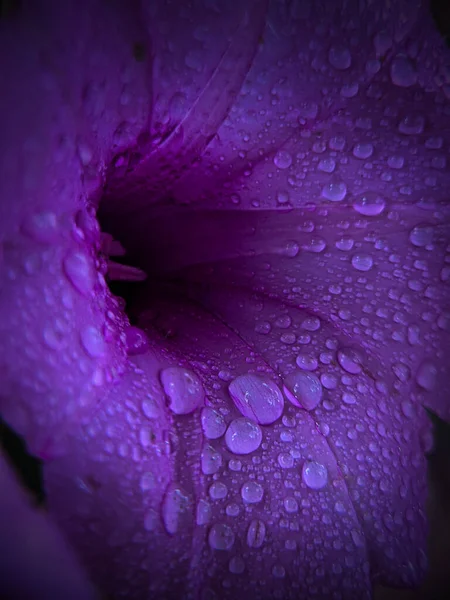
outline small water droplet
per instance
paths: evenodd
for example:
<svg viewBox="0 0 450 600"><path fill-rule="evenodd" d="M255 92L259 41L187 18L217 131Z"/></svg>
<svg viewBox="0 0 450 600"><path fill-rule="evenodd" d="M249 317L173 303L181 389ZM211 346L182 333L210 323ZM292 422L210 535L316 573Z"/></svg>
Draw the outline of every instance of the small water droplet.
<svg viewBox="0 0 450 600"><path fill-rule="evenodd" d="M330 63L335 69L340 70L344 70L348 69L351 65L352 59L351 54L348 48L342 45L335 45L330 48L328 55L328 58Z"/></svg>
<svg viewBox="0 0 450 600"><path fill-rule="evenodd" d="M429 360L425 360L419 367L416 376L416 381L419 386L428 391L432 391L436 385L437 373L437 369L435 365Z"/></svg>
<svg viewBox="0 0 450 600"><path fill-rule="evenodd" d="M184 520L189 514L191 507L191 502L188 495L182 489L174 483L170 483L168 488L165 494L162 505L162 516L164 525L166 530L171 536L178 532L180 526Z"/></svg>
<svg viewBox="0 0 450 600"><path fill-rule="evenodd" d="M341 181L334 180L324 186L322 190L322 196L326 199L335 202L339 202L343 200L346 196L347 191L347 187L345 183Z"/></svg>
<svg viewBox="0 0 450 600"><path fill-rule="evenodd" d="M196 518L196 522L198 526L206 525L210 522L212 513L211 506L206 500L200 499L197 505Z"/></svg>
<svg viewBox="0 0 450 600"><path fill-rule="evenodd" d="M362 370L362 359L358 352L351 348L344 348L339 350L337 354L337 358L340 365L344 370L351 374L359 374Z"/></svg>
<svg viewBox="0 0 450 600"><path fill-rule="evenodd" d="M305 354L299 354L296 358L296 363L299 368L308 371L313 371L318 367L318 362L316 358L312 356Z"/></svg>
<svg viewBox="0 0 450 600"><path fill-rule="evenodd" d="M130 357L131 356L143 354L148 350L148 339L145 333L140 328L133 326L128 326L125 330L126 342L125 340L127 353Z"/></svg>
<svg viewBox="0 0 450 600"><path fill-rule="evenodd" d="M405 56L398 55L391 63L390 74L392 82L399 87L409 87L413 85L417 82L417 73L413 62Z"/></svg>
<svg viewBox="0 0 450 600"><path fill-rule="evenodd" d="M230 560L229 565L229 571L234 574L240 574L244 572L245 568L245 564L244 560L240 557L239 556L235 556Z"/></svg>
<svg viewBox="0 0 450 600"><path fill-rule="evenodd" d="M425 124L425 120L422 115L408 115L401 120L399 124L398 128L400 132L406 135L417 135L422 133L424 129Z"/></svg>
<svg viewBox="0 0 450 600"><path fill-rule="evenodd" d="M220 500L226 498L226 497L228 493L228 489L226 485L221 482L216 481L210 486L209 490L209 494L212 500Z"/></svg>
<svg viewBox="0 0 450 600"><path fill-rule="evenodd" d="M431 225L423 224L418 224L410 231L409 238L412 244L417 247L424 247L432 243L433 239L433 228Z"/></svg>
<svg viewBox="0 0 450 600"><path fill-rule="evenodd" d="M310 489L314 489L316 490L321 489L326 486L327 482L328 476L327 470L325 466L317 462L313 461L309 461L304 463L302 471L302 477L304 482Z"/></svg>
<svg viewBox="0 0 450 600"><path fill-rule="evenodd" d="M222 465L222 455L211 446L209 444L203 448L201 456L201 464L202 472L207 475L211 475L218 472Z"/></svg>
<svg viewBox="0 0 450 600"><path fill-rule="evenodd" d="M164 390L170 401L169 407L174 414L181 415L189 414L194 411L203 403L205 395L201 381L193 371L179 367L171 367L163 370L160 375L161 382Z"/></svg>

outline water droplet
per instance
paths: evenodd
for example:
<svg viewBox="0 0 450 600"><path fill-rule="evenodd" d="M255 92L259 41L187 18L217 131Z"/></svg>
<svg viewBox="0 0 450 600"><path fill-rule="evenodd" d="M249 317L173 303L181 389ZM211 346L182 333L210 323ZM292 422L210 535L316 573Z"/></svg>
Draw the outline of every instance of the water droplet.
<svg viewBox="0 0 450 600"><path fill-rule="evenodd" d="M330 173L332 173L335 169L336 164L334 159L330 157L320 160L318 164L318 169L323 172Z"/></svg>
<svg viewBox="0 0 450 600"><path fill-rule="evenodd" d="M260 520L252 520L249 526L247 533L247 543L249 547L254 548L260 548L264 542L265 537L266 533L266 527L264 523Z"/></svg>
<svg viewBox="0 0 450 600"><path fill-rule="evenodd" d="M399 124L398 128L400 132L406 135L413 135L420 134L423 132L425 124L425 120L423 116L419 115L408 115L401 120Z"/></svg>
<svg viewBox="0 0 450 600"><path fill-rule="evenodd" d="M284 469L289 469L293 467L294 463L294 460L291 454L285 453L280 453L277 458L279 466Z"/></svg>
<svg viewBox="0 0 450 600"><path fill-rule="evenodd" d="M352 265L356 270L364 272L368 271L372 268L373 264L373 260L371 256L366 254L357 254L352 257Z"/></svg>
<svg viewBox="0 0 450 600"><path fill-rule="evenodd" d="M43 211L32 213L27 213L22 223L22 232L36 241L45 244L54 242L58 235L58 220L56 215L54 212L47 210L41 210Z"/></svg>
<svg viewBox="0 0 450 600"><path fill-rule="evenodd" d="M244 560L240 557L239 556L235 556L230 560L229 565L229 571L234 574L240 574L244 572L245 568L245 564Z"/></svg>
<svg viewBox="0 0 450 600"><path fill-rule="evenodd" d="M148 471L144 473L143 473L140 479L140 487L143 492L145 492L154 488L156 483L155 477L153 473L152 473Z"/></svg>
<svg viewBox="0 0 450 600"><path fill-rule="evenodd" d="M289 513L294 513L298 512L298 508L299 508L297 500L293 497L289 496L285 498L283 503L286 511Z"/></svg>
<svg viewBox="0 0 450 600"><path fill-rule="evenodd" d="M127 353L130 357L131 356L143 354L148 350L148 339L146 335L140 328L134 326L130 326L125 329L126 342L125 340Z"/></svg>
<svg viewBox="0 0 450 600"><path fill-rule="evenodd" d="M326 241L323 239L318 237L314 237L303 243L302 244L302 249L307 252L314 253L319 253L323 251L326 247Z"/></svg>
<svg viewBox="0 0 450 600"><path fill-rule="evenodd" d="M356 158L361 159L368 159L373 153L373 145L370 143L359 143L361 144L356 144L353 149L353 154Z"/></svg>
<svg viewBox="0 0 450 600"><path fill-rule="evenodd" d="M262 441L262 432L260 426L246 418L243 417L233 420L230 424L226 432L225 438L227 446L232 453L236 454L248 454L258 449Z"/></svg>
<svg viewBox="0 0 450 600"><path fill-rule="evenodd" d="M322 196L326 199L335 202L343 201L346 196L347 191L347 187L345 183L341 181L336 180L329 183L323 187L322 192Z"/></svg>
<svg viewBox="0 0 450 600"><path fill-rule="evenodd" d="M159 417L160 415L158 408L153 398L147 398L142 401L141 407L144 414L147 418L151 419L155 419Z"/></svg>
<svg viewBox="0 0 450 600"><path fill-rule="evenodd" d="M345 148L346 142L346 138L342 135L338 135L331 137L328 143L330 149L336 151L341 151Z"/></svg>
<svg viewBox="0 0 450 600"><path fill-rule="evenodd" d="M247 374L238 377L231 382L229 386L229 392L236 406L243 416L253 420L261 424L270 424L274 422L281 416L284 406L284 400L281 392L277 385L268 378L264 378L260 376L251 374Z"/></svg>
<svg viewBox="0 0 450 600"><path fill-rule="evenodd" d="M99 330L95 327L91 326L86 326L82 331L80 335L81 343L84 349L89 356L93 358L97 358L101 357L105 354L106 346L103 336Z"/></svg>
<svg viewBox="0 0 450 600"><path fill-rule="evenodd" d="M282 150L281 150L276 153L276 154L273 160L276 167L280 168L281 169L285 169L289 168L292 164L292 157L290 153L286 151Z"/></svg>
<svg viewBox="0 0 450 600"><path fill-rule="evenodd" d="M351 374L359 374L362 370L362 358L356 350L349 348L345 348L338 351L337 356L338 361L341 367L346 371Z"/></svg>
<svg viewBox="0 0 450 600"><path fill-rule="evenodd" d="M226 485L221 482L216 481L210 486L209 490L209 494L212 500L220 500L226 498L226 497L228 493L228 489Z"/></svg>
<svg viewBox="0 0 450 600"><path fill-rule="evenodd" d="M284 392L286 396L293 405L308 410L312 410L316 408L321 401L323 390L320 380L312 373L301 371L295 371L284 378Z"/></svg>
<svg viewBox="0 0 450 600"><path fill-rule="evenodd" d="M217 550L230 550L234 544L235 538L235 534L229 526L225 524L216 523L211 527L208 538L208 541L211 548Z"/></svg>
<svg viewBox="0 0 450 600"><path fill-rule="evenodd" d="M191 506L190 500L188 496L180 487L171 482L165 494L162 505L162 516L164 525L167 532L172 535L177 533L184 518L188 516Z"/></svg>
<svg viewBox="0 0 450 600"><path fill-rule="evenodd" d="M95 271L91 259L83 252L71 250L66 256L63 262L63 268L68 279L77 291L86 296L93 290L95 283Z"/></svg>
<svg viewBox="0 0 450 600"><path fill-rule="evenodd" d="M340 250L341 251L348 251L352 249L354 245L354 240L351 238L347 236L342 236L341 238L336 241L336 248Z"/></svg>
<svg viewBox="0 0 450 600"><path fill-rule="evenodd" d="M202 409L201 417L201 421L203 432L206 438L211 439L218 439L224 434L226 429L226 425L222 415L210 407L206 407Z"/></svg>
<svg viewBox="0 0 450 600"><path fill-rule="evenodd" d="M218 472L222 465L222 455L211 446L209 444L203 448L201 456L201 464L202 472L207 475L211 475Z"/></svg>
<svg viewBox="0 0 450 600"><path fill-rule="evenodd" d="M354 209L360 214L367 216L376 216L380 215L383 211L386 205L385 199L379 195L375 192L366 192L357 198L356 198L353 204Z"/></svg>
<svg viewBox="0 0 450 600"><path fill-rule="evenodd" d="M151 509L149 510L148 510L144 518L144 529L149 532L150 532L154 531L157 527L159 523L159 518L158 514L155 510Z"/></svg>
<svg viewBox="0 0 450 600"><path fill-rule="evenodd" d="M317 490L322 488L326 486L327 482L328 476L327 470L325 466L317 462L313 461L309 461L304 463L302 471L302 477L304 482L309 488Z"/></svg>
<svg viewBox="0 0 450 600"><path fill-rule="evenodd" d="M64 348L67 344L67 337L66 339L67 328L61 320L57 319L53 322L49 323L44 327L43 332L43 338L45 343L50 349L55 350L60 350Z"/></svg>
<svg viewBox="0 0 450 600"><path fill-rule="evenodd" d="M432 243L433 239L433 228L431 225L423 224L417 224L411 231L409 237L410 240L413 245L419 247L424 247Z"/></svg>
<svg viewBox="0 0 450 600"><path fill-rule="evenodd" d="M319 108L317 103L313 102L303 102L298 105L299 118L304 119L314 119L317 117Z"/></svg>
<svg viewBox="0 0 450 600"><path fill-rule="evenodd" d="M419 386L428 391L432 391L436 386L437 370L436 366L429 360L425 360L419 367L416 376L416 381Z"/></svg>
<svg viewBox="0 0 450 600"><path fill-rule="evenodd" d="M316 358L306 354L299 354L296 359L296 363L299 368L308 371L313 371L318 367L318 362Z"/></svg>
<svg viewBox="0 0 450 600"><path fill-rule="evenodd" d="M241 495L243 499L246 503L257 503L261 501L264 494L264 490L262 486L257 483L253 481L249 481L244 484L241 489Z"/></svg>
<svg viewBox="0 0 450 600"><path fill-rule="evenodd" d="M397 56L392 62L390 72L391 79L394 84L400 87L409 87L413 85L417 82L417 73L414 65L410 59L405 56Z"/></svg>
<svg viewBox="0 0 450 600"><path fill-rule="evenodd" d="M352 58L350 52L346 46L340 45L336 45L331 47L328 54L328 58L331 65L335 68L339 70L344 70L348 69L351 65Z"/></svg>
<svg viewBox="0 0 450 600"><path fill-rule="evenodd" d="M200 499L197 506L196 519L197 525L206 525L210 522L212 513L211 507L209 503L204 499Z"/></svg>
<svg viewBox="0 0 450 600"><path fill-rule="evenodd" d="M162 385L166 394L170 401L169 407L173 413L180 415L189 414L196 410L204 401L204 390L201 381L193 371L179 367L171 367L163 370L160 375Z"/></svg>
<svg viewBox="0 0 450 600"><path fill-rule="evenodd" d="M404 166L405 160L403 156L397 155L393 155L389 157L387 162L389 167L392 168L396 169L400 169Z"/></svg>

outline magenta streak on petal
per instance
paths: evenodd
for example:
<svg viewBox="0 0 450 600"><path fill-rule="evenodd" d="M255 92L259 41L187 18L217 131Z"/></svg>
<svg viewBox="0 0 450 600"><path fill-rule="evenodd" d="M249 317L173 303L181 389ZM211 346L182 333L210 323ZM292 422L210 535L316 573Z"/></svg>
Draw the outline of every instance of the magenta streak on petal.
<svg viewBox="0 0 450 600"><path fill-rule="evenodd" d="M409 588L420 583L425 572L425 451L431 434L423 404L449 418L447 357L449 352L448 255L449 124L448 55L422 2L406 0L393 3L243 1L238 8L225 0L161 3L86 3L25 3L21 19L2 23L0 53L7 86L0 99L2 123L0 178L0 335L1 414L48 463L45 472L49 511L71 542L96 585L114 598L279 598L371 598L373 583ZM281 416L252 398L253 421L246 420L229 395L230 384L240 377L267 377L281 388L298 369L315 374L323 391L306 410L285 400ZM95 212L107 172L108 184L100 212L101 222L150 278L125 304L138 325L131 327L122 309L125 301L112 298L105 283L106 266Z"/></svg>

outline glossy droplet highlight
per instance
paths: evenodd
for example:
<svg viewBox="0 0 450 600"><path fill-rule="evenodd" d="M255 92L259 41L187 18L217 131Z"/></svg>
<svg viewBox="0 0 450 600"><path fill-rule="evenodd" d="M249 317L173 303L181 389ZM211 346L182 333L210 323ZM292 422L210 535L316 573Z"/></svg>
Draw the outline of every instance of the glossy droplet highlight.
<svg viewBox="0 0 450 600"><path fill-rule="evenodd" d="M292 157L290 153L286 151L282 150L281 150L276 153L276 154L273 160L276 167L280 169L285 169L289 168L292 164Z"/></svg>
<svg viewBox="0 0 450 600"><path fill-rule="evenodd" d="M328 476L327 470L325 466L317 462L313 461L309 461L304 463L302 471L302 477L305 484L311 489L317 490L322 488L326 486L327 482Z"/></svg>
<svg viewBox="0 0 450 600"><path fill-rule="evenodd" d="M355 269L359 271L366 272L372 268L373 264L373 260L371 256L367 254L356 254L351 258L352 265Z"/></svg>
<svg viewBox="0 0 450 600"><path fill-rule="evenodd" d="M130 326L125 329L126 342L126 346L127 354L131 356L143 354L148 350L148 339L146 335L140 328L134 326Z"/></svg>
<svg viewBox="0 0 450 600"><path fill-rule="evenodd" d="M245 502L250 504L253 503L258 503L262 500L264 493L263 487L254 481L249 481L244 484L241 489L241 494L242 498Z"/></svg>
<svg viewBox="0 0 450 600"><path fill-rule="evenodd" d="M338 351L337 355L338 361L341 367L346 371L351 374L359 374L362 370L362 358L356 350L349 348L345 348Z"/></svg>
<svg viewBox="0 0 450 600"><path fill-rule="evenodd" d="M353 206L356 212L365 216L377 216L381 214L385 208L386 204L385 199L375 192L366 192L361 195L354 201Z"/></svg>
<svg viewBox="0 0 450 600"><path fill-rule="evenodd" d="M274 422L281 416L284 406L284 400L281 392L278 386L268 378L250 374L237 377L229 384L229 392L235 405L243 416L253 420L261 424L270 424Z"/></svg>
<svg viewBox="0 0 450 600"><path fill-rule="evenodd" d="M252 548L260 548L264 542L266 533L266 527L264 523L260 520L251 520L247 533L247 545Z"/></svg>
<svg viewBox="0 0 450 600"><path fill-rule="evenodd" d="M336 181L332 181L323 187L322 192L322 196L326 199L335 202L339 202L343 200L346 196L347 191L347 187L344 182Z"/></svg>
<svg viewBox="0 0 450 600"><path fill-rule="evenodd" d="M209 407L202 408L201 418L201 422L204 435L209 439L217 439L221 437L225 432L226 428L226 424L221 414L215 410Z"/></svg>
<svg viewBox="0 0 450 600"><path fill-rule="evenodd" d="M201 381L193 371L179 367L170 367L161 372L160 377L163 388L170 402L169 407L174 414L181 415L190 414L198 408L204 401L204 390Z"/></svg>
<svg viewBox="0 0 450 600"><path fill-rule="evenodd" d="M105 354L106 346L104 338L100 331L96 327L88 326L82 330L80 336L82 345L84 349L89 356L93 358L97 358L101 357Z"/></svg>
<svg viewBox="0 0 450 600"><path fill-rule="evenodd" d="M208 537L208 541L211 548L215 550L229 550L233 547L235 539L235 535L231 528L227 525L218 523L212 526L209 533Z"/></svg>
<svg viewBox="0 0 450 600"><path fill-rule="evenodd" d="M321 401L323 392L322 384L316 375L312 373L301 371L295 371L284 378L284 393L289 400L294 406L308 410L312 410L316 408Z"/></svg>
<svg viewBox="0 0 450 600"><path fill-rule="evenodd" d="M235 454L248 454L258 449L262 441L262 432L260 427L252 421L243 417L233 420L230 424L225 435L226 444L229 450Z"/></svg>
<svg viewBox="0 0 450 600"><path fill-rule="evenodd" d="M68 279L75 289L83 295L87 296L93 290L95 283L95 271L91 259L83 252L71 250L66 256L63 262L64 271Z"/></svg>
<svg viewBox="0 0 450 600"><path fill-rule="evenodd" d="M162 510L162 516L165 529L169 534L173 535L177 532L185 517L189 515L191 504L188 495L179 487L174 484L170 484L163 499Z"/></svg>

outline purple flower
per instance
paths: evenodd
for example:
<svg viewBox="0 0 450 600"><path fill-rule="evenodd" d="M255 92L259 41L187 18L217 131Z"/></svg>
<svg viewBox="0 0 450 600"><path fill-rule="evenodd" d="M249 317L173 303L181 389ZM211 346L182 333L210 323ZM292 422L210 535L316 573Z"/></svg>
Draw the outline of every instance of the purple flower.
<svg viewBox="0 0 450 600"><path fill-rule="evenodd" d="M450 114L449 55L422 2L371 3L282 0L105 3L100 1L28 3L0 23L3 88L1 96L0 271L0 358L2 418L27 440L30 451L44 460L48 509L98 589L114 598L371 598L373 586L416 587L426 574L426 452L431 448L431 429L423 405L448 418L449 283L448 154ZM82 577L67 550L69 577ZM4 487L15 487L7 474Z"/></svg>

